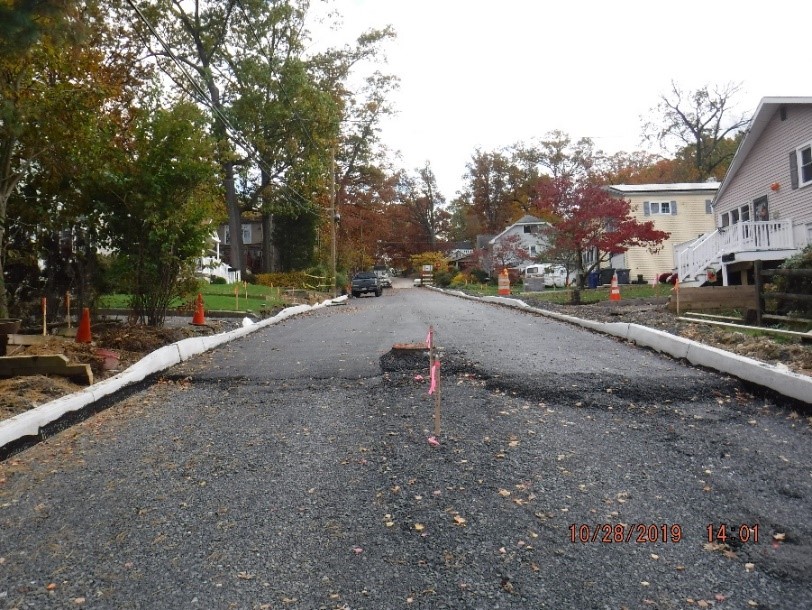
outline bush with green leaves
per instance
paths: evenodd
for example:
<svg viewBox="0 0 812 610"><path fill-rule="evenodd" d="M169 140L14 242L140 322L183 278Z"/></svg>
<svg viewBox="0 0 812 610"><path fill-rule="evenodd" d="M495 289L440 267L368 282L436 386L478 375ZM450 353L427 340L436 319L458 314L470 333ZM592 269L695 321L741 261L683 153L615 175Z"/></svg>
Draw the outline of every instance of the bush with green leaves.
<svg viewBox="0 0 812 610"><path fill-rule="evenodd" d="M794 276L775 275L773 281L775 292L811 296L812 292L812 277L800 275ZM782 315L795 315L805 317L812 317L812 302L778 298L777 303L777 312ZM786 260L780 269L795 270L812 270L812 246L807 246L802 252Z"/></svg>
<svg viewBox="0 0 812 610"><path fill-rule="evenodd" d="M108 171L98 179L97 194L110 247L116 253L118 277L123 291L131 295L130 306L138 320L157 327L163 324L168 306L174 299L184 297L194 281L194 260L203 252L211 231L209 223L215 215L219 197L217 169L212 161L215 157L205 118L193 103L180 103L168 109L158 108L144 109L134 117L135 127L128 142L110 162Z"/></svg>

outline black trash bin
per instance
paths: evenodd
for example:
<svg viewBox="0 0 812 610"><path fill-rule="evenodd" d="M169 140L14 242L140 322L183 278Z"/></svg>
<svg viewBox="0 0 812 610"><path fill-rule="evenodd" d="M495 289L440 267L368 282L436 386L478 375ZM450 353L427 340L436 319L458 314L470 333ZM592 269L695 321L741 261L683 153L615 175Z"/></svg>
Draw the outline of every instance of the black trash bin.
<svg viewBox="0 0 812 610"><path fill-rule="evenodd" d="M600 285L608 285L611 283L613 275L614 275L615 269L611 268L600 269Z"/></svg>
<svg viewBox="0 0 812 610"><path fill-rule="evenodd" d="M630 284L630 269L616 269L618 280L618 284Z"/></svg>
<svg viewBox="0 0 812 610"><path fill-rule="evenodd" d="M599 287L600 276L600 272L596 270L589 273L587 277L587 287L593 289Z"/></svg>

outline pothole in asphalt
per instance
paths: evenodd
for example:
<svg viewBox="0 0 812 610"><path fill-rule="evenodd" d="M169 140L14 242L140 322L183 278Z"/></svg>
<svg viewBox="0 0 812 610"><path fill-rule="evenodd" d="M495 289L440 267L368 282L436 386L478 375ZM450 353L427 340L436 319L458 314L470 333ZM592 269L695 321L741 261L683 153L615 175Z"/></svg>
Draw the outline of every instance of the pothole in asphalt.
<svg viewBox="0 0 812 610"><path fill-rule="evenodd" d="M436 355L441 362L441 372L444 379L457 376L484 381L485 388L490 391L554 405L608 410L669 407L673 403L682 403L701 400L711 396L735 395L739 386L734 380L717 378L709 376L699 378L688 375L665 380L634 380L620 375L588 376L581 374L570 374L537 372L526 376L492 374L483 370L463 353L439 348ZM411 381L415 376L421 375L427 378L430 371L428 350L415 345L413 349L392 349L380 358L381 369L389 383L398 384Z"/></svg>

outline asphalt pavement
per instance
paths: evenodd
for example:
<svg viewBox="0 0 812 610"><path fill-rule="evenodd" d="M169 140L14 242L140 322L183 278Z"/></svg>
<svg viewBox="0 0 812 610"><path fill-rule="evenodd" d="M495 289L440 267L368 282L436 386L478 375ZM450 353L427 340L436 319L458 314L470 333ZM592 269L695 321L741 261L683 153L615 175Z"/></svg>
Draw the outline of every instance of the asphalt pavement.
<svg viewBox="0 0 812 610"><path fill-rule="evenodd" d="M100 413L0 464L0 604L7 608L724 608L812 608L812 472L807 462L812 431L804 405L776 401L736 378L699 368L610 337L527 312L416 289L394 290L286 319L168 369ZM427 355L392 352L392 344L423 341L432 325L441 361L441 430L438 447L431 443L436 399L428 394Z"/></svg>

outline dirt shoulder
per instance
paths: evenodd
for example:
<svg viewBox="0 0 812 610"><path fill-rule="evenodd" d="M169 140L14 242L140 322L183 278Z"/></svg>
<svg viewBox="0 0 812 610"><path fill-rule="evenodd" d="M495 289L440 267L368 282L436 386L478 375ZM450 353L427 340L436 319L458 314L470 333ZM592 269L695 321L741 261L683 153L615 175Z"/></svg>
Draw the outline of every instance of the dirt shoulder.
<svg viewBox="0 0 812 610"><path fill-rule="evenodd" d="M90 364L95 382L106 379L122 371L157 349L189 337L213 334L223 331L223 323L211 320L206 326L180 326L154 327L113 323L96 325L93 329L93 339L91 343L78 343L71 337L50 336L43 344L27 346L7 346L7 356L42 355L65 355L71 364ZM86 387L60 376L31 375L0 379L0 421L11 417L45 403L80 390Z"/></svg>
<svg viewBox="0 0 812 610"><path fill-rule="evenodd" d="M714 347L771 364L785 366L791 371L805 375L812 375L812 338L805 343L800 340L774 335L755 336L741 331L705 324L682 321L667 308L668 298L634 299L612 302L608 301L586 305L561 305L539 300L529 296L520 298L530 306L582 318L603 322L620 322L633 323L660 330Z"/></svg>

